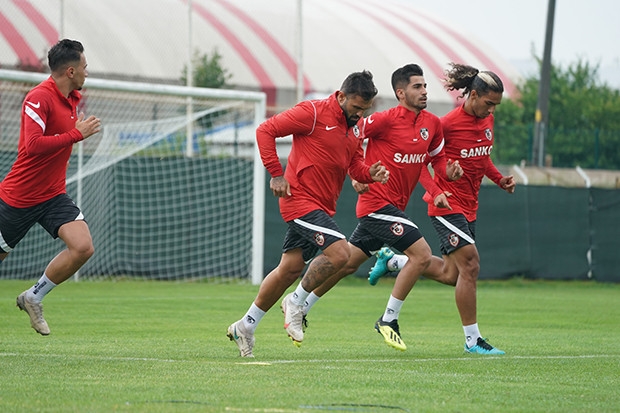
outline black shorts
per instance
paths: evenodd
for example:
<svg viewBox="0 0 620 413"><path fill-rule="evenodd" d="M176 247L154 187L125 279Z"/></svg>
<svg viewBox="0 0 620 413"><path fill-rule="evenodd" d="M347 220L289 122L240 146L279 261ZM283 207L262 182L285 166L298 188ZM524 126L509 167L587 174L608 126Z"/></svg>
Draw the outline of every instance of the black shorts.
<svg viewBox="0 0 620 413"><path fill-rule="evenodd" d="M288 228L284 241L283 248L283 252L297 248L301 248L303 252L303 258L306 263L310 261L317 253L319 249L323 250L338 240L346 239L345 235L341 232L337 224L328 214L321 210L315 210L299 218L287 222Z"/></svg>
<svg viewBox="0 0 620 413"><path fill-rule="evenodd" d="M360 218L359 222L351 236L349 242L359 248L369 257L385 245L392 247L400 251L404 251L420 239L422 235L418 228L404 212L392 205L388 205L366 216Z"/></svg>
<svg viewBox="0 0 620 413"><path fill-rule="evenodd" d="M448 255L458 249L466 245L475 245L475 225L476 221L469 222L463 214L451 214L443 216L431 216L431 221L435 229L440 241L440 247L442 255Z"/></svg>
<svg viewBox="0 0 620 413"><path fill-rule="evenodd" d="M35 223L39 223L53 238L57 238L59 227L66 223L78 220L85 220L80 210L67 194L62 194L35 206L24 208L15 208L8 205L4 201L0 200L0 250L9 254L15 247L25 236L29 230Z"/></svg>

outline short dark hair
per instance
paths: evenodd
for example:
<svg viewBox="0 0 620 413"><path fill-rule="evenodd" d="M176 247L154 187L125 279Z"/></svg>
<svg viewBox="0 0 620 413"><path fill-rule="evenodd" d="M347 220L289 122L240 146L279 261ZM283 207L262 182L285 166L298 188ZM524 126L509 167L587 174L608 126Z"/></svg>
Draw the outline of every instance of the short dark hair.
<svg viewBox="0 0 620 413"><path fill-rule="evenodd" d="M479 95L483 96L491 92L503 93L504 87L502 82L498 75L491 71L481 71L471 66L454 63L450 63L451 68L445 71L445 87L448 91L464 89L460 97L467 95L473 90L476 90Z"/></svg>
<svg viewBox="0 0 620 413"><path fill-rule="evenodd" d="M357 95L366 101L370 101L377 95L378 91L373 81L373 74L365 69L364 71L351 73L344 81L340 89L346 96L351 95Z"/></svg>
<svg viewBox="0 0 620 413"><path fill-rule="evenodd" d="M423 76L423 70L419 65L415 64L408 64L404 66L395 70L392 75L391 82L393 90L396 94L396 90L406 87L407 84L409 84L411 76Z"/></svg>
<svg viewBox="0 0 620 413"><path fill-rule="evenodd" d="M51 48L48 53L48 64L52 73L59 70L71 63L80 61L81 55L84 51L84 47L79 41L67 39L62 39Z"/></svg>

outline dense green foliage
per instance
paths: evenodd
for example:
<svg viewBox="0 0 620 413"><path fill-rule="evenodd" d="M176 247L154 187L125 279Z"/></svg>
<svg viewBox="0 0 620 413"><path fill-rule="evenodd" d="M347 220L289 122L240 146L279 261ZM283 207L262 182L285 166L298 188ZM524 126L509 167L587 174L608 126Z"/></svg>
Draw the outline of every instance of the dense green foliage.
<svg viewBox="0 0 620 413"><path fill-rule="evenodd" d="M192 61L192 86L210 88L223 88L230 86L228 82L232 78L232 74L221 64L221 56L216 48L211 55L207 54L200 54L197 50L194 54ZM188 67L185 65L182 72L181 80L183 84L187 84L187 77Z"/></svg>
<svg viewBox="0 0 620 413"><path fill-rule="evenodd" d="M552 66L548 132L545 142L545 154L550 155L554 166L561 167L577 167L607 169L620 169L620 99L620 91L598 81L598 68L580 60L566 68ZM535 77L528 77L518 88L520 96L513 100L505 99L497 109L495 130L496 140L494 159L496 163L505 164L519 163L522 159L530 162L531 158L534 117L538 99L539 79Z"/></svg>
<svg viewBox="0 0 620 413"><path fill-rule="evenodd" d="M389 412L617 412L620 401L618 368L620 361L620 308L617 304L620 285L591 282L558 282L514 280L478 283L478 309L481 332L507 355L490 357L463 354L463 333L455 306L453 288L425 280L418 282L400 313L400 330L409 350L401 353L387 346L372 325L385 308L394 279L382 279L376 287L370 287L365 279L348 278L318 302L309 315L309 325L302 348L295 348L282 329L283 318L277 304L266 314L256 333L255 359L240 359L237 347L224 336L228 325L244 315L259 288L250 285L200 282L68 282L55 289L44 301L46 318L53 333L45 338L31 330L27 315L15 308L15 297L32 283L21 281L3 281L0 290L0 324L2 328L0 359L0 412L267 412L296 413L324 411Z"/></svg>

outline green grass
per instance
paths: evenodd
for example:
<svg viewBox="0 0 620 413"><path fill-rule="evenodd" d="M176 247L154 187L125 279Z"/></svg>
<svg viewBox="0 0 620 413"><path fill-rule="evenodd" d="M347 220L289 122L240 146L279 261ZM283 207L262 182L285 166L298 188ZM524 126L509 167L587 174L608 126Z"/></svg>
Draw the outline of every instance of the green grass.
<svg viewBox="0 0 620 413"><path fill-rule="evenodd" d="M385 279L372 288L363 279L346 279L316 305L309 317L310 323L302 348L294 347L283 330L281 312L276 306L264 318L256 333L255 359L240 359L236 346L225 337L226 327L244 314L259 289L255 286L234 284L154 282L68 282L55 289L45 300L45 315L53 334L42 338L31 329L26 314L15 308L15 297L32 283L20 281L0 281L0 412L303 412L322 411L399 412L615 412L620 405L620 285L590 282L488 281L478 283L479 326L490 342L508 353L504 356L491 357L463 354L463 333L454 303L453 288L422 280L411 293L400 315L401 333L409 348L405 353L390 349L372 327L387 303L393 279Z"/></svg>

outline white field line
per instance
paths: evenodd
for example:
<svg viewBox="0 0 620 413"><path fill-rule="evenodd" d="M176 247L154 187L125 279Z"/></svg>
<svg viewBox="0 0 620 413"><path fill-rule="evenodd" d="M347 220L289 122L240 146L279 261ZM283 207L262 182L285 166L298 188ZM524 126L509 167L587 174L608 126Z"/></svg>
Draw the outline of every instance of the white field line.
<svg viewBox="0 0 620 413"><path fill-rule="evenodd" d="M315 359L283 360L273 360L259 361L255 360L241 361L235 361L234 364L249 365L264 365L287 364L316 363L367 363L390 362L401 363L405 362L418 363L432 362L477 361L490 360L494 361L505 360L530 360L585 359L620 358L620 354L600 354L596 355L581 355L569 356L559 355L537 356L506 356L508 355L495 356L473 355L465 357L446 358L378 359ZM154 362L169 363L221 363L230 362L221 360L215 361L206 359L202 360L167 359L143 357L120 357L67 354L60 354L0 352L0 357L13 357L42 358L50 357L89 360L120 361Z"/></svg>

